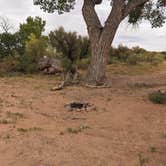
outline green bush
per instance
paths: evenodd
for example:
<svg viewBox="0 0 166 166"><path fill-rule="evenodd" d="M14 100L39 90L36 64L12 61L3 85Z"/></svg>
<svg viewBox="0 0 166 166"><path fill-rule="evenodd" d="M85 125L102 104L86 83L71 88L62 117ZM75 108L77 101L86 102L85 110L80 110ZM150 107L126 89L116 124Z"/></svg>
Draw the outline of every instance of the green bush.
<svg viewBox="0 0 166 166"><path fill-rule="evenodd" d="M24 55L20 57L19 58L16 70L20 72L27 73L34 73L38 71L37 63L35 59L35 57L31 56Z"/></svg>
<svg viewBox="0 0 166 166"><path fill-rule="evenodd" d="M134 55L129 56L126 61L128 61L126 62L130 65L136 65L138 62L138 57L135 53Z"/></svg>
<svg viewBox="0 0 166 166"><path fill-rule="evenodd" d="M87 69L89 65L90 61L90 59L88 58L83 58L85 59L81 59L77 61L77 64L78 68L83 69Z"/></svg>
<svg viewBox="0 0 166 166"><path fill-rule="evenodd" d="M118 48L111 48L110 53L110 63L115 57L118 61L122 62L126 62L128 58L132 53L130 49L128 47L121 45L119 45Z"/></svg>
<svg viewBox="0 0 166 166"><path fill-rule="evenodd" d="M62 58L62 64L65 71L66 72L71 70L73 64L72 64L71 60L66 57Z"/></svg>
<svg viewBox="0 0 166 166"><path fill-rule="evenodd" d="M166 92L162 93L161 91L158 91L154 92L150 94L149 95L149 100L156 104L166 104Z"/></svg>
<svg viewBox="0 0 166 166"><path fill-rule="evenodd" d="M1 33L0 36L0 57L1 59L6 57L9 56L14 56L19 47L19 43L18 38L16 34L6 33Z"/></svg>
<svg viewBox="0 0 166 166"><path fill-rule="evenodd" d="M139 47L135 47L131 48L131 49L125 46L121 45L120 45L116 48L111 48L110 53L109 64L112 64L120 62L129 64L130 65L135 65L141 63L148 63L153 65L157 65L161 63L165 60L166 60L166 53L164 52L150 52L143 49Z"/></svg>
<svg viewBox="0 0 166 166"><path fill-rule="evenodd" d="M16 67L18 63L18 57L16 56L7 56L5 59L4 57L0 63L0 71L1 73L14 72L16 71Z"/></svg>

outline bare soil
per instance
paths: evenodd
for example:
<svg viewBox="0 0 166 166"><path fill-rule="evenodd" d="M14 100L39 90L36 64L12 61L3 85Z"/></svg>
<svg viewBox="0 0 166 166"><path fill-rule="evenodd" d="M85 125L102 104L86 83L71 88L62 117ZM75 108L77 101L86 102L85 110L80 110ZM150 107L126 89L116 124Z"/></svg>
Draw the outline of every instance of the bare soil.
<svg viewBox="0 0 166 166"><path fill-rule="evenodd" d="M114 76L110 78L112 87L103 89L92 89L79 86L75 86L67 87L60 91L49 91L56 84L57 80L53 78L39 76L25 77L9 77L0 78L0 166L166 166L166 105L155 105L148 100L148 94L158 89L166 89L166 72L154 73L142 76ZM87 110L68 112L64 105L73 101L82 101L91 103L93 106Z"/></svg>

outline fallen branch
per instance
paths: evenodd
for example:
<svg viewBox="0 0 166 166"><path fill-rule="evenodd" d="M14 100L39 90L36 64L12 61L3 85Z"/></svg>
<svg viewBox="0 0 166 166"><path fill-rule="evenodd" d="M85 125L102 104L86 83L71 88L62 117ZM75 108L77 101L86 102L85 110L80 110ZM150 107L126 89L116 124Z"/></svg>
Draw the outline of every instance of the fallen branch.
<svg viewBox="0 0 166 166"><path fill-rule="evenodd" d="M104 88L111 88L111 85L100 85L102 86L93 85L85 84L85 87L90 88L99 88L97 89Z"/></svg>

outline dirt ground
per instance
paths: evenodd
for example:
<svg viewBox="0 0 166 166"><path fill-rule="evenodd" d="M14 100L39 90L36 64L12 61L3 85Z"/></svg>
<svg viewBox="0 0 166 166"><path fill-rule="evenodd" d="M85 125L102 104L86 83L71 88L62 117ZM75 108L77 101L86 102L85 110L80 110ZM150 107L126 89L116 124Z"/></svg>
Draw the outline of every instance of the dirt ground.
<svg viewBox="0 0 166 166"><path fill-rule="evenodd" d="M142 76L121 76L111 77L110 81L113 87L104 89L92 89L79 86L68 87L61 91L49 91L55 85L57 81L53 78L39 76L25 77L6 77L0 78L0 166L166 166L166 106L152 104L148 99L147 94L157 89L166 89L166 72L155 73ZM85 101L94 105L86 111L76 112L78 111L68 112L64 105L73 101Z"/></svg>

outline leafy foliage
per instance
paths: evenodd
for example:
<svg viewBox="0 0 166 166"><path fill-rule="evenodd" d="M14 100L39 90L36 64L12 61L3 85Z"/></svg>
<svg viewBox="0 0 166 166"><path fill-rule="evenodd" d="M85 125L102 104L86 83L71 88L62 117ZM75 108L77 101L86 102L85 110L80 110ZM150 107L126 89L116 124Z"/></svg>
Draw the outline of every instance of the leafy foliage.
<svg viewBox="0 0 166 166"><path fill-rule="evenodd" d="M162 93L161 91L158 91L154 92L150 94L149 95L149 100L156 104L166 104L166 92Z"/></svg>
<svg viewBox="0 0 166 166"><path fill-rule="evenodd" d="M44 11L49 11L47 12L52 13L56 10L57 10L59 14L62 14L64 12L68 12L72 9L73 9L75 4L75 0L50 0L52 1L48 0L34 0L34 4L36 5L40 5L41 7Z"/></svg>
<svg viewBox="0 0 166 166"><path fill-rule="evenodd" d="M45 55L47 46L47 38L43 37L39 38L39 39L33 34L32 33L29 37L27 43L26 41L26 46L24 55L20 57L19 58L19 62L17 66L17 70L26 73L32 73L37 71L38 69L37 64L40 58Z"/></svg>
<svg viewBox="0 0 166 166"><path fill-rule="evenodd" d="M43 36L38 39L33 33L28 37L28 41L26 43L25 55L29 56L33 56L37 58L37 59L40 58L40 57L45 55L48 41L47 37Z"/></svg>
<svg viewBox="0 0 166 166"><path fill-rule="evenodd" d="M21 47L18 53L23 54L25 50L26 42L27 41L29 36L33 33L38 39L42 36L42 31L43 33L45 29L46 22L44 21L39 17L31 18L33 17L29 17L26 19L26 23L20 24L20 27L18 32L16 33L18 34L22 49Z"/></svg>
<svg viewBox="0 0 166 166"><path fill-rule="evenodd" d="M0 33L0 58L3 58L7 56L14 56L15 53L19 47L19 42L17 34L6 33L2 33L1 35Z"/></svg>
<svg viewBox="0 0 166 166"><path fill-rule="evenodd" d="M149 21L152 26L152 28L162 27L165 22L166 16L166 11L165 13L166 5L166 1L164 0L152 0L154 1L149 1L140 5L136 8L132 10L132 11L129 15L128 23L135 24L141 21L141 20L145 20Z"/></svg>
<svg viewBox="0 0 166 166"><path fill-rule="evenodd" d="M32 18L34 17L29 17L26 19L26 23L20 24L20 28L19 32L24 39L25 40L27 40L31 33L32 35L32 33L37 37L35 38L40 38L45 29L44 30L46 23L46 22L41 19L43 18L38 17Z"/></svg>

